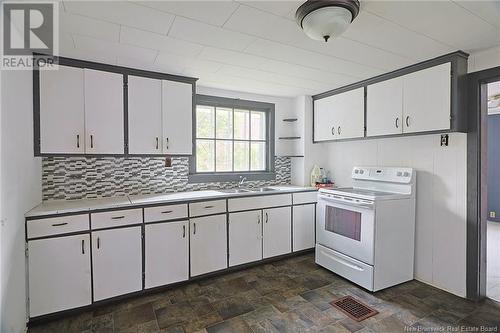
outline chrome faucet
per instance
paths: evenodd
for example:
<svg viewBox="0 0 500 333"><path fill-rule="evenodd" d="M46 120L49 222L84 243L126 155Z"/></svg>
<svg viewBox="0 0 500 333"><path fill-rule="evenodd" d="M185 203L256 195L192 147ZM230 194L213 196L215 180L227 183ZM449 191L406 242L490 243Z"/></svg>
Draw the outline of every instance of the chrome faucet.
<svg viewBox="0 0 500 333"><path fill-rule="evenodd" d="M240 179L238 184L238 188L242 187L247 178L242 176L240 176Z"/></svg>

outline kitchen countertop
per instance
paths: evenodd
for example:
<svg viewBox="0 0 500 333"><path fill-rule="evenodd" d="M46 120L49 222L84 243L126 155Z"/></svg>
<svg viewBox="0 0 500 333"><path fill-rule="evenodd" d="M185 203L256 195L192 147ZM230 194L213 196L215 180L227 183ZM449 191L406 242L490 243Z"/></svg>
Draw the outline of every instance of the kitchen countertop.
<svg viewBox="0 0 500 333"><path fill-rule="evenodd" d="M137 195L114 197L98 199L64 200L55 200L43 202L26 213L25 217L29 218L52 215L71 213L82 213L96 210L122 208L133 208L134 206L154 204L165 204L179 202L185 202L201 200L225 199L228 198L253 196L264 195L270 195L300 192L317 191L312 187L305 187L289 185L283 185L279 186L265 186L274 189L277 191L257 192L228 193L215 190L206 190L196 191L176 192L161 194Z"/></svg>

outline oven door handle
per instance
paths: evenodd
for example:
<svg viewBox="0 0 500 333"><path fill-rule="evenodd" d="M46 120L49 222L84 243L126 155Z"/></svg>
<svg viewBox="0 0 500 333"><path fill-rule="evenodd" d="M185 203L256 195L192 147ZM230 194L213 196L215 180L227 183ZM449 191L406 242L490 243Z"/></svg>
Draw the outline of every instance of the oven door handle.
<svg viewBox="0 0 500 333"><path fill-rule="evenodd" d="M360 203L353 200L355 199L350 199L338 198L327 196L320 195L318 199L330 202L334 202L348 205L356 207L364 208L373 209L373 203Z"/></svg>

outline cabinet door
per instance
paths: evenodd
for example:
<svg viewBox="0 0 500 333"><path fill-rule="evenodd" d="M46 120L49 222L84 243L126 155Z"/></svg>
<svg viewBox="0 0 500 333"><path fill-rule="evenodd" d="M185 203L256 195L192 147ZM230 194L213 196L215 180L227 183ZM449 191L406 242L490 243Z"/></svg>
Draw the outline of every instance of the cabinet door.
<svg viewBox="0 0 500 333"><path fill-rule="evenodd" d="M263 233L263 258L267 258L284 254L291 252L291 207L283 207L279 208L265 209L263 212L264 216Z"/></svg>
<svg viewBox="0 0 500 333"><path fill-rule="evenodd" d="M402 115L403 103L403 81L402 77L396 78L374 84L367 87L367 124L367 136L375 136L397 134L401 134L403 127Z"/></svg>
<svg viewBox="0 0 500 333"><path fill-rule="evenodd" d="M403 77L403 113L404 119L403 126L403 132L409 133L439 130L445 130L450 128L451 96L451 62L440 65L409 74Z"/></svg>
<svg viewBox="0 0 500 333"><path fill-rule="evenodd" d="M193 146L192 137L193 89L192 84L164 80L162 83L162 99L163 121L163 140L164 148L163 152L166 154L176 154L191 155Z"/></svg>
<svg viewBox="0 0 500 333"><path fill-rule="evenodd" d="M364 135L364 88L359 88L354 90L337 95L334 106L334 112L338 113L339 117L339 123L337 127L336 139L345 139L363 137Z"/></svg>
<svg viewBox="0 0 500 333"><path fill-rule="evenodd" d="M255 210L257 211L252 211L233 213L229 214L229 266L233 266L255 261L262 259L262 210Z"/></svg>
<svg viewBox="0 0 500 333"><path fill-rule="evenodd" d="M58 70L54 70L40 71L40 134L41 144L40 148L42 153L71 153L73 154L84 153L85 149L84 88L84 78L83 69L79 68L68 67L60 65Z"/></svg>
<svg viewBox="0 0 500 333"><path fill-rule="evenodd" d="M142 288L142 250L141 227L133 227L128 228L105 230L96 232L92 232L92 251L93 283L94 301L97 301L141 290Z"/></svg>
<svg viewBox="0 0 500 333"><path fill-rule="evenodd" d="M188 228L189 226L188 221L183 221L179 222L173 222L145 225L145 288L150 288L169 284L186 280L189 278L189 247L188 242L189 232Z"/></svg>
<svg viewBox="0 0 500 333"><path fill-rule="evenodd" d="M162 88L161 89L162 81L154 79L134 76L128 76L128 132L129 154L162 154L162 108L161 104Z"/></svg>
<svg viewBox="0 0 500 333"><path fill-rule="evenodd" d="M315 141L319 141L343 139L360 137L364 137L364 87L331 96L315 101L314 135Z"/></svg>
<svg viewBox="0 0 500 333"><path fill-rule="evenodd" d="M88 234L60 237L29 241L28 245L29 255L28 261L29 277L29 306L30 317L34 317L91 304L91 280L90 257L90 238Z"/></svg>
<svg viewBox="0 0 500 333"><path fill-rule="evenodd" d="M226 214L218 215L190 219L190 252L191 276L195 276L223 269L227 268L227 241Z"/></svg>
<svg viewBox="0 0 500 333"><path fill-rule="evenodd" d="M319 141L332 140L336 138L336 129L339 125L338 118L333 110L334 108L334 100L333 96L332 96L314 101L314 140Z"/></svg>
<svg viewBox="0 0 500 333"><path fill-rule="evenodd" d="M307 249L315 247L315 204L309 204L307 205L301 205L293 207L293 226L292 230L293 238L293 251L298 251Z"/></svg>
<svg viewBox="0 0 500 333"><path fill-rule="evenodd" d="M124 154L124 119L123 96L123 75L121 74L85 69L84 73L85 75L85 111L86 145L86 153L93 154Z"/></svg>

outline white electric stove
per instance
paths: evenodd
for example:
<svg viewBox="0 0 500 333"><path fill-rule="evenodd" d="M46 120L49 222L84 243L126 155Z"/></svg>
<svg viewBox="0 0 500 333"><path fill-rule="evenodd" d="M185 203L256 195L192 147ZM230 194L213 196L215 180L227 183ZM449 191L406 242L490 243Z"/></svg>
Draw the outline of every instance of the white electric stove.
<svg viewBox="0 0 500 333"><path fill-rule="evenodd" d="M350 280L371 291L375 291L413 279L415 212L415 184L416 172L410 168L384 167L355 167L352 172L353 187L347 188L320 189L318 200L316 259L316 263Z"/></svg>

